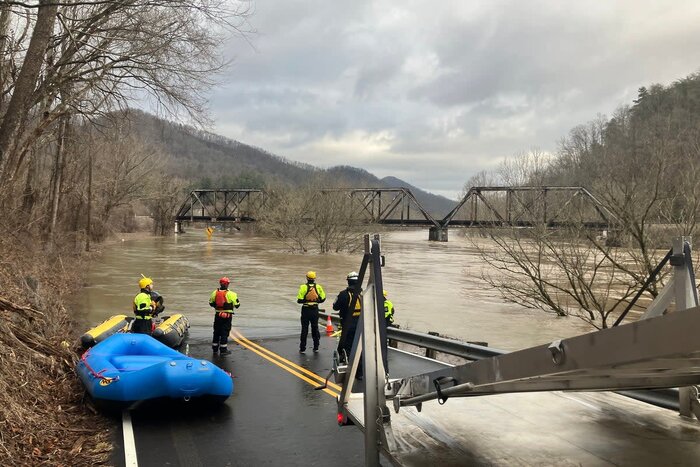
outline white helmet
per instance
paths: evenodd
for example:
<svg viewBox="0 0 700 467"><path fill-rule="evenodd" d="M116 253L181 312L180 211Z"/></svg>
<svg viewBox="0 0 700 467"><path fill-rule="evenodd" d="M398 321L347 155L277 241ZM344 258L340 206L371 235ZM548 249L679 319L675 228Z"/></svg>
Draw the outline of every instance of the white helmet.
<svg viewBox="0 0 700 467"><path fill-rule="evenodd" d="M359 277L357 272L352 271L346 277L348 281L357 281Z"/></svg>

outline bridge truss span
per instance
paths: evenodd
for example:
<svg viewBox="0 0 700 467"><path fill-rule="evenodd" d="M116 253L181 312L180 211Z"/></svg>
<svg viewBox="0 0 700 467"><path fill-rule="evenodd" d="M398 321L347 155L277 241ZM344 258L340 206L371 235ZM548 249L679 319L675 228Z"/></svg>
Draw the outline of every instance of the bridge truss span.
<svg viewBox="0 0 700 467"><path fill-rule="evenodd" d="M263 190L253 189L198 189L191 192L180 207L175 217L175 222L227 222L254 222L265 202L265 196Z"/></svg>
<svg viewBox="0 0 700 467"><path fill-rule="evenodd" d="M588 229L608 229L618 220L611 212L585 188L580 186L483 186L471 187L455 208L442 219L441 224L445 229L448 225L470 227L532 227L541 225L551 228L558 228L573 225Z"/></svg>
<svg viewBox="0 0 700 467"><path fill-rule="evenodd" d="M314 196L332 193L345 193L359 209L361 220L372 223L401 226L429 226L429 240L447 241L449 226L473 228L502 227L519 228L545 227L550 229L571 228L607 231L614 230L619 223L618 219L597 199L586 188L578 186L482 186L471 187L462 199L443 219L437 219L422 206L410 189L402 187L379 188L375 187L321 189ZM273 193L269 197L260 189L198 189L192 191L181 205L175 217L176 232L182 222L252 222L258 220L267 204L274 204Z"/></svg>
<svg viewBox="0 0 700 467"><path fill-rule="evenodd" d="M428 212L424 209L413 194L409 188L397 187L399 188L368 188L326 189L322 192L345 192L359 206L370 222L393 225L400 225L439 226L439 222Z"/></svg>

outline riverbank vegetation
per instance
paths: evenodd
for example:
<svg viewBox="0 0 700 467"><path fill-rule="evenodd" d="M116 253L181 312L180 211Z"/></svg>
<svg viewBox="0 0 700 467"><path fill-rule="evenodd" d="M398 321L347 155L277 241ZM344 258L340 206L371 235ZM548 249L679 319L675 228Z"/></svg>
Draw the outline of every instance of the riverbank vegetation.
<svg viewBox="0 0 700 467"><path fill-rule="evenodd" d="M567 204L557 220L567 226L555 230L547 228L544 222L532 229L486 229L482 231L494 242L495 248L480 247L481 254L495 273L484 274L490 284L500 290L505 298L563 316L577 316L597 328L606 328L612 324L610 319L627 306L632 295L650 278L647 299L655 298L665 281L665 274L649 278L657 265L669 249L673 236L696 236L700 218L700 75L696 73L667 86L657 85L642 87L633 103L619 108L610 118L601 116L572 130L560 143L554 155L535 150L506 161L494 172L480 174L466 183L465 187L490 185L583 186L591 192L610 221L609 231L598 232L580 227L585 215L590 213L590 202L586 210L575 202ZM534 199L520 204L526 210L538 205ZM542 212L529 212L534 219L542 219Z"/></svg>
<svg viewBox="0 0 700 467"><path fill-rule="evenodd" d="M107 464L111 448L109 425L83 402L84 391L73 371L77 357L74 347L79 330L73 330L66 302L67 294L79 294L81 267L91 243L105 239L113 231L134 229L139 215L154 213L153 229L163 231L179 182L163 171L165 161L161 148L135 137L129 129L128 106L137 102L150 102L150 107L175 118L204 122L204 92L214 83L215 73L225 65L218 48L232 32L242 32L249 4L220 0L152 0L56 2L49 0L15 1L0 1L0 249L0 348L0 465L50 465L83 466Z"/></svg>
<svg viewBox="0 0 700 467"><path fill-rule="evenodd" d="M53 465L76 466L103 465L109 461L113 431L111 424L94 413L84 402L84 389L73 371L77 359L75 334L70 314L66 307L66 297L77 289L82 262L70 249L65 253L59 246L49 255L43 253L32 239L18 232L1 229L0 246L3 252L0 267L0 375L0 465Z"/></svg>

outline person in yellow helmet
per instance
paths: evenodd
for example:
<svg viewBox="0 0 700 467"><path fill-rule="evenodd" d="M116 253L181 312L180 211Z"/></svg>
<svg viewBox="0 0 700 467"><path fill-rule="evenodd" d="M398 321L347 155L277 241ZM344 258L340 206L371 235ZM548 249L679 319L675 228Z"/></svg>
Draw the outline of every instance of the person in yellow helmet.
<svg viewBox="0 0 700 467"><path fill-rule="evenodd" d="M136 333L140 333L151 334L153 327L153 317L157 315L164 310L163 297L153 290L153 280L147 277L143 277L139 281L140 292L134 297L133 304L133 309L135 318L131 327L131 332Z"/></svg>
<svg viewBox="0 0 700 467"><path fill-rule="evenodd" d="M393 326L394 320L394 316L395 308L393 304L387 297L387 291L383 290L385 318L387 327Z"/></svg>
<svg viewBox="0 0 700 467"><path fill-rule="evenodd" d="M318 353L320 342L320 334L318 326L319 313L318 304L324 302L326 298L325 292L322 286L316 283L316 273L313 271L308 271L306 275L307 282L300 286L297 296L297 302L302 304L301 313L301 324L300 345L299 349L300 353L305 352L307 343L308 327L311 326L311 331L313 342L313 351Z"/></svg>
<svg viewBox="0 0 700 467"><path fill-rule="evenodd" d="M228 349L227 343L232 324L232 320L233 310L240 307L240 302L236 293L228 289L230 282L229 277L222 277L219 281L220 287L212 292L208 304L216 310L213 327L213 332L212 349L214 354L226 355L231 353Z"/></svg>

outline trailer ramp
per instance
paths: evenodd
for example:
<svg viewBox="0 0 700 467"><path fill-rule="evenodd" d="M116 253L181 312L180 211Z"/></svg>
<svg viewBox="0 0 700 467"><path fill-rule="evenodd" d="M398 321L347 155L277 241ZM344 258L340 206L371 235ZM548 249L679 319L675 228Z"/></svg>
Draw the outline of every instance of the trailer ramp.
<svg viewBox="0 0 700 467"><path fill-rule="evenodd" d="M503 394L484 397L450 399L444 406L435 401L422 403L422 410L408 409L391 414L392 450L382 446L382 453L393 465L412 466L526 466L537 465L560 466L658 466L662 465L691 466L700 464L700 425L694 420L681 417L676 413L609 392L547 392L537 393ZM362 394L353 394L347 407L349 418L364 430L364 400Z"/></svg>
<svg viewBox="0 0 700 467"><path fill-rule="evenodd" d="M337 376L345 382L338 398L338 422L350 420L363 429L365 436L365 465L379 465L379 450L396 465L425 465L430 461L445 465L568 465L697 465L700 461L699 439L700 429L691 416L700 417L699 391L700 379L700 312L688 237L675 238L670 258L674 277L639 321L457 366L391 381L386 371L386 330L383 318L381 267L385 260L380 254L379 236L370 241L366 236L361 278L366 269L370 274L363 298L363 310L347 365L335 364ZM670 412L608 393L564 393L555 391L604 391L661 388L679 387L682 420ZM354 393L355 375L362 360L365 378L362 393ZM399 409L413 405L418 411ZM390 411L386 402L391 401L395 414ZM675 298L674 310L668 307Z"/></svg>

